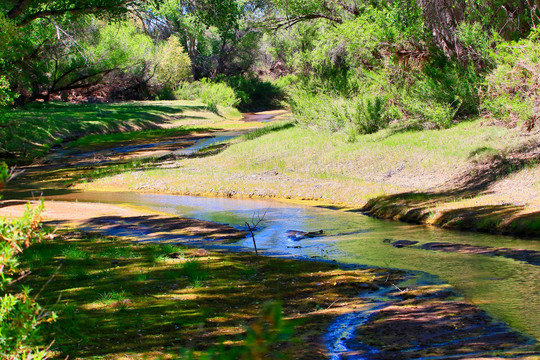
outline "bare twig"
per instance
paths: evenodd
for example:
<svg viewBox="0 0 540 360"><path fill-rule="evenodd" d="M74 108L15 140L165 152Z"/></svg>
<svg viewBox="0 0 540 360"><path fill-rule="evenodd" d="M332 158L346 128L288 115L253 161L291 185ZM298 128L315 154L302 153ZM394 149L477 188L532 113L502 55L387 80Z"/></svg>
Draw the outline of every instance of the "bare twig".
<svg viewBox="0 0 540 360"><path fill-rule="evenodd" d="M6 183L10 181L24 172L24 169L19 169L15 166L14 166L10 168L8 176L4 183Z"/></svg>
<svg viewBox="0 0 540 360"><path fill-rule="evenodd" d="M339 299L340 301L340 298L338 298L330 304L327 308L326 310L330 309Z"/></svg>
<svg viewBox="0 0 540 360"><path fill-rule="evenodd" d="M259 210L257 213L257 222L255 218L255 213L252 214L251 224L249 224L246 220L245 224L249 231L252 237L254 247L256 255L258 256L258 251L255 239L254 232L259 224L263 221L267 213L268 209L267 208L261 217Z"/></svg>

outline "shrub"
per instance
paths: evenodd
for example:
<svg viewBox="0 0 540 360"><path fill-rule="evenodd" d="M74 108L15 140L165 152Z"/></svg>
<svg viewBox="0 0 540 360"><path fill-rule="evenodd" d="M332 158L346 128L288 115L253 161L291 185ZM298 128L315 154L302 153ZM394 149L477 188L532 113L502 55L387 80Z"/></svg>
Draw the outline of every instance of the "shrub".
<svg viewBox="0 0 540 360"><path fill-rule="evenodd" d="M19 273L17 257L23 250L32 244L41 240L43 233L41 229L40 214L44 204L35 208L28 206L22 218L9 222L0 218L0 289L5 292L0 301L0 359L43 359L47 357L47 352L38 348L39 339L39 324L48 319L54 320L55 314L46 314L30 295L30 289L25 287L21 289L16 287L12 277Z"/></svg>
<svg viewBox="0 0 540 360"><path fill-rule="evenodd" d="M191 83L185 83L179 86L175 93L176 98L187 100L199 99L208 106L211 111L217 112L217 107L218 105L226 107L233 107L238 105L240 101L236 96L235 90L223 83L214 83L207 79L201 79L203 80Z"/></svg>
<svg viewBox="0 0 540 360"><path fill-rule="evenodd" d="M385 128L389 124L389 119L385 114L386 100L379 96L375 96L371 97L367 97L359 100L356 107L355 115L353 121L359 134L369 134L374 133L381 129Z"/></svg>
<svg viewBox="0 0 540 360"><path fill-rule="evenodd" d="M239 108L246 110L254 110L269 109L279 107L285 96L285 91L275 83L265 81L253 76L248 76L238 75L236 76L224 77L219 77L214 80L225 83L234 90L239 100Z"/></svg>
<svg viewBox="0 0 540 360"><path fill-rule="evenodd" d="M171 89L178 87L182 82L188 80L191 76L191 61L181 44L179 39L175 36L171 36L159 49L156 57L159 59L156 67L156 80L162 85Z"/></svg>
<svg viewBox="0 0 540 360"><path fill-rule="evenodd" d="M487 76L482 99L482 109L489 114L510 126L524 125L530 130L540 119L539 113L540 105L540 45L537 39L540 33L535 33L528 39L515 43L504 43L499 46L496 58L497 66L492 73Z"/></svg>

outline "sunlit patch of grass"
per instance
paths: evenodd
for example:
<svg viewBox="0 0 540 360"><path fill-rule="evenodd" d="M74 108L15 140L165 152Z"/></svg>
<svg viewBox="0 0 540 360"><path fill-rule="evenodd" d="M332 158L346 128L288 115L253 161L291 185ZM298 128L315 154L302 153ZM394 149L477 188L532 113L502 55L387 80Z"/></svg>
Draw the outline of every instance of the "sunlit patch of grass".
<svg viewBox="0 0 540 360"><path fill-rule="evenodd" d="M122 301L126 299L127 299L126 293L123 289L119 290L120 291L114 290L110 291L100 294L97 300L97 302L107 305L109 305L112 303Z"/></svg>
<svg viewBox="0 0 540 360"><path fill-rule="evenodd" d="M88 252L78 248L74 246L70 246L62 251L62 255L68 260L86 260L90 258L90 254Z"/></svg>

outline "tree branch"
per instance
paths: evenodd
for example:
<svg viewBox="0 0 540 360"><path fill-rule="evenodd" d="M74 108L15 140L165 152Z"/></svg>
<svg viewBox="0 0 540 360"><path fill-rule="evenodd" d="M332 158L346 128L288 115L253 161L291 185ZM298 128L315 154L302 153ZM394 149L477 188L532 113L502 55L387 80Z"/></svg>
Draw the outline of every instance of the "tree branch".
<svg viewBox="0 0 540 360"><path fill-rule="evenodd" d="M85 6L77 6L70 8L49 9L37 11L26 15L23 14L30 4L32 0L20 0L7 14L8 18L13 19L21 17L20 21L17 22L17 26L22 27L37 19L61 15L68 13L75 14L86 14L110 11L113 10L123 10L129 4L135 2L132 0L126 0L118 2L116 5L112 5L92 6L89 4Z"/></svg>

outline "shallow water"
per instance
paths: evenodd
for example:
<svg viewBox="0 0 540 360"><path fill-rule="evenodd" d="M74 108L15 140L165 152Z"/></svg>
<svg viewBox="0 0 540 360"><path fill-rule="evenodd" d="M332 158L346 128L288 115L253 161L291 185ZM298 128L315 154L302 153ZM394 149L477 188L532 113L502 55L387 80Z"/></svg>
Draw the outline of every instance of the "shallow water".
<svg viewBox="0 0 540 360"><path fill-rule="evenodd" d="M486 310L494 317L540 340L540 267L528 263L507 258L474 254L463 254L433 251L414 248L394 248L384 239L419 241L418 245L430 242L444 242L540 251L540 239L526 239L469 232L461 232L375 219L353 212L264 200L243 200L235 199L125 193L91 193L87 192L57 197L57 199L131 204L169 213L241 227L264 216L256 235L257 246L261 251L310 258L322 258L347 263L423 271L437 276L450 284L469 301ZM306 231L324 230L325 236L296 240L288 238L284 233L290 229ZM247 238L234 244L226 245L253 248L252 238Z"/></svg>

